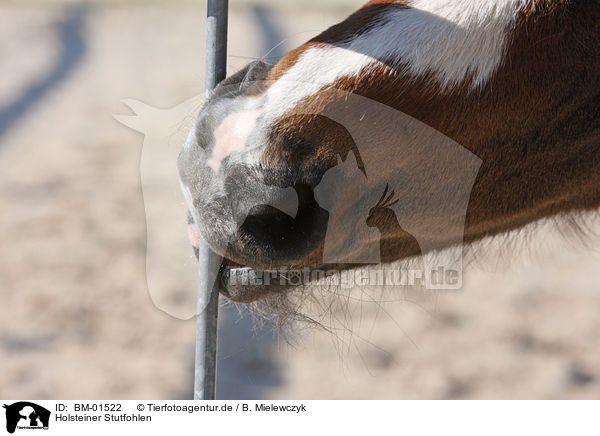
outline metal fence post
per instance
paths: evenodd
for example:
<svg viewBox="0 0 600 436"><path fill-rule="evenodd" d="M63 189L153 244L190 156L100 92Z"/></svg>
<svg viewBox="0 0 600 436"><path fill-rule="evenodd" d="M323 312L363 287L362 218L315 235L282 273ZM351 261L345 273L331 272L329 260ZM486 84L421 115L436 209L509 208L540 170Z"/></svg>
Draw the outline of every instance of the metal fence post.
<svg viewBox="0 0 600 436"><path fill-rule="evenodd" d="M196 329L196 343L194 389L194 400L208 400L215 399L217 367L217 338L219 287L221 282L218 271L222 258L213 252L202 240L199 249L199 275ZM206 72L205 79L205 96L207 97L215 86L226 77L227 42L228 0L207 0Z"/></svg>

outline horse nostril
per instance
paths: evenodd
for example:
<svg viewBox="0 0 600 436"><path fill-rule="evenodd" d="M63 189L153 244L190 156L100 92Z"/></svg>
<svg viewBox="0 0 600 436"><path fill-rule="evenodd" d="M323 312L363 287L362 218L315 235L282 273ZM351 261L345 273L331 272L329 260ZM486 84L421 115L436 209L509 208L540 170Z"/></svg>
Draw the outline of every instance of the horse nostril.
<svg viewBox="0 0 600 436"><path fill-rule="evenodd" d="M249 234L255 239L269 245L282 249L293 239L295 234L299 231L297 224L293 218L279 210L271 206L265 205L254 207L242 225L242 229Z"/></svg>
<svg viewBox="0 0 600 436"><path fill-rule="evenodd" d="M254 207L241 226L242 233L250 236L255 244L281 259L296 259L310 251L323 240L328 220L328 213L315 202L313 190L305 186L298 186L294 188L298 194L298 209L295 218L272 206L262 205Z"/></svg>

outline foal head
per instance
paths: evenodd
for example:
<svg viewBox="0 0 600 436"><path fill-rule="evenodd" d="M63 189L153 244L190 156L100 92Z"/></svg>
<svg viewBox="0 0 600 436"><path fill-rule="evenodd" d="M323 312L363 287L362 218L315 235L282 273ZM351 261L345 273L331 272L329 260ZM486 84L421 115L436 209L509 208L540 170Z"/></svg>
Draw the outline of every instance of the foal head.
<svg viewBox="0 0 600 436"><path fill-rule="evenodd" d="M380 1L370 2L354 14L288 54L274 66L256 61L224 81L207 101L181 153L178 166L193 225L213 249L226 257L225 266L275 269L282 266L323 267L326 236L332 213L354 215L365 212L361 219L376 224L375 215L368 213L388 184L400 201L392 204L400 222L397 233L375 235L387 239L380 257L386 261L409 257L407 237L413 235L424 252L514 229L543 217L597 207L600 203L600 152L600 2L572 0L430 0ZM357 162L355 175L327 187L336 207L325 209L314 194L327 172L350 156ZM372 248L372 234L361 237L349 225L346 234L361 241L352 248L359 256ZM261 298L268 288L258 287L243 299ZM341 262L336 267L347 268L351 265Z"/></svg>

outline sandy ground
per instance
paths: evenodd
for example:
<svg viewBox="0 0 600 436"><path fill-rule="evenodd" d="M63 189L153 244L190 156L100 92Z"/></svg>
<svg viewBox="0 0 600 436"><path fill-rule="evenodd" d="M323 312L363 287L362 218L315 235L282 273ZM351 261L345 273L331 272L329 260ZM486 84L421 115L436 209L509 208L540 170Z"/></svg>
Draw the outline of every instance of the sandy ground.
<svg viewBox="0 0 600 436"><path fill-rule="evenodd" d="M95 2L82 9L77 2L0 2L0 248L0 398L191 398L194 322L177 319L157 309L149 296L145 273L146 226L139 168L143 136L115 122L112 113L128 113L119 100L131 97L159 107L172 107L203 90L204 10L195 2ZM224 398L600 398L600 316L599 239L588 237L588 248L578 243L560 243L554 231L544 228L527 236L536 242L517 252L509 243L490 243L466 275L462 291L402 295L358 290L343 294L322 321L331 332L300 327L291 347L267 326L258 330L241 309L222 303L218 397ZM360 2L305 3L265 1L262 15L248 2L232 2L229 69L233 73L250 60L264 55L278 37L288 40L270 56L276 56L343 17ZM179 296L185 280L168 277L171 304L188 304ZM176 240L180 229L176 225L164 230Z"/></svg>

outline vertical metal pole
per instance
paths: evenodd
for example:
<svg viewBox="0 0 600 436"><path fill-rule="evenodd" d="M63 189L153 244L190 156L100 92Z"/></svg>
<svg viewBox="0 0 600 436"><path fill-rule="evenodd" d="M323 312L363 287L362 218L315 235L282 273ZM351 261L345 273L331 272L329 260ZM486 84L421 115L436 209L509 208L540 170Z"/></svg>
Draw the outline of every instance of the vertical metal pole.
<svg viewBox="0 0 600 436"><path fill-rule="evenodd" d="M227 42L228 12L228 0L208 0L207 5L208 9L207 14L207 27L206 60L205 95L208 95L213 88L226 77Z"/></svg>
<svg viewBox="0 0 600 436"><path fill-rule="evenodd" d="M202 240L199 249L199 270L198 303L196 326L196 339L194 399L211 400L215 399L216 383L218 308L220 279L218 271L222 259L209 248ZM207 0L207 27L205 93L207 97L214 87L226 77L228 6L228 0Z"/></svg>

